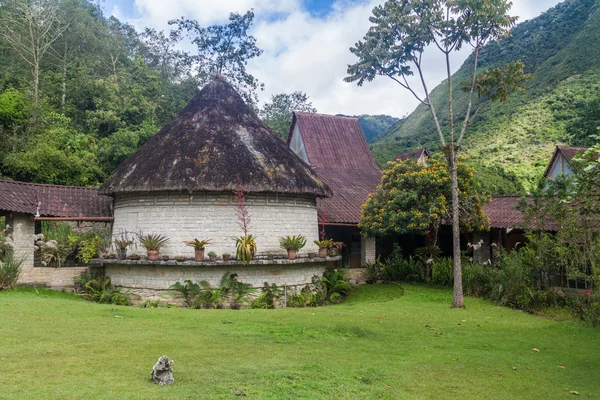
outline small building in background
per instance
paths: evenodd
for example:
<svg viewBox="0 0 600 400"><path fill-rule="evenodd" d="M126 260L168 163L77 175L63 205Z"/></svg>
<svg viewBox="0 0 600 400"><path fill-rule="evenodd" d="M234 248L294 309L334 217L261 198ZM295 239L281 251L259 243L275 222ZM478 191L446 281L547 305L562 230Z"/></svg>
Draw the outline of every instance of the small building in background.
<svg viewBox="0 0 600 400"><path fill-rule="evenodd" d="M326 237L345 243L342 253L346 264L352 268L364 266L368 262L375 262L377 251L376 238L362 236L358 228L362 207L369 195L375 191L380 182L382 174L373 157L361 129L357 118L313 113L294 112L287 142L291 149L321 177L333 191L333 197L317 199L317 207L321 226L324 227Z"/></svg>
<svg viewBox="0 0 600 400"><path fill-rule="evenodd" d="M589 149L582 147L561 146L557 146L548 165L544 173L544 178L553 179L562 174L569 175L574 174L570 164L573 159L577 155L581 155Z"/></svg>
<svg viewBox="0 0 600 400"><path fill-rule="evenodd" d="M24 260L19 278L17 283L28 285L42 285L57 289L68 289L73 288L75 278L79 277L88 268L80 266L71 266L58 268L42 265L36 255L34 244L36 235L42 232L41 225L43 221L55 221L108 223L112 222L112 198L105 196L99 195L97 189L80 187L52 185L0 180L0 217L4 217L6 234L12 242L12 246L16 256Z"/></svg>
<svg viewBox="0 0 600 400"><path fill-rule="evenodd" d="M421 149L416 149L408 152L397 155L394 159L396 161L405 161L409 159L412 159L421 164L426 166L427 161L431 156L429 152L426 148L419 148Z"/></svg>

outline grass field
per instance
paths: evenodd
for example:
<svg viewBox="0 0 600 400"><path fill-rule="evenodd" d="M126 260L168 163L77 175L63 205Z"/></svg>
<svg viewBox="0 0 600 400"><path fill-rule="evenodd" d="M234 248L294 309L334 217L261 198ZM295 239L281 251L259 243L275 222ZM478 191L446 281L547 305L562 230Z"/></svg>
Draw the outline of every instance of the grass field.
<svg viewBox="0 0 600 400"><path fill-rule="evenodd" d="M66 294L27 290L0 293L0 398L35 399L191 399L199 398L306 399L332 398L385 399L399 398L530 399L600 398L600 330L568 322L558 322L495 306L481 300L468 298L466 311L450 309L451 291L406 285L404 297L400 286L361 286L347 302L341 305L311 309L247 310L142 309L89 303ZM175 385L159 387L150 382L149 373L156 360L164 353L175 360Z"/></svg>

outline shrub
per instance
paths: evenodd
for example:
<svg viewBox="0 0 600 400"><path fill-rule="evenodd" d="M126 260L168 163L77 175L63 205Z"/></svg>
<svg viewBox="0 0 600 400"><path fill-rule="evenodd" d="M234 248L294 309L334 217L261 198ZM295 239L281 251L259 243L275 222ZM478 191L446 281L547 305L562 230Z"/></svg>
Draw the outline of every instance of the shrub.
<svg viewBox="0 0 600 400"><path fill-rule="evenodd" d="M571 308L573 313L583 321L596 327L600 324L600 293L594 293L592 294L586 294L582 296L579 296L571 301Z"/></svg>
<svg viewBox="0 0 600 400"><path fill-rule="evenodd" d="M278 301L282 294L282 290L274 284L269 286L266 281L262 289L262 294L258 297L252 302L251 307L255 309L275 309L275 301Z"/></svg>
<svg viewBox="0 0 600 400"><path fill-rule="evenodd" d="M110 277L98 278L94 278L91 273L88 272L79 279L84 297L89 300L100 303L120 305L131 305L131 302L128 296L120 292L120 289L112 287Z"/></svg>
<svg viewBox="0 0 600 400"><path fill-rule="evenodd" d="M21 270L21 266L25 260L24 256L20 257L16 257L13 251L6 252L2 261L0 261L0 291L5 290L9 290L13 289L17 282Z"/></svg>
<svg viewBox="0 0 600 400"><path fill-rule="evenodd" d="M257 249L255 238L252 234L248 234L236 238L236 259L243 262L247 264L254 259Z"/></svg>
<svg viewBox="0 0 600 400"><path fill-rule="evenodd" d="M381 263L380 274L382 280L389 281L405 281L420 282L424 280L424 272L421 263L411 257L407 259L403 257L401 247L394 243L394 247L392 253L385 261Z"/></svg>
<svg viewBox="0 0 600 400"><path fill-rule="evenodd" d="M344 270L338 269L340 270L327 270L324 274L322 280L324 286L326 299L333 303L342 301L348 294L351 291L352 287L346 278Z"/></svg>
<svg viewBox="0 0 600 400"><path fill-rule="evenodd" d="M438 258L430 261L431 267L431 283L438 285L445 286L449 286L453 285L454 279L453 258Z"/></svg>

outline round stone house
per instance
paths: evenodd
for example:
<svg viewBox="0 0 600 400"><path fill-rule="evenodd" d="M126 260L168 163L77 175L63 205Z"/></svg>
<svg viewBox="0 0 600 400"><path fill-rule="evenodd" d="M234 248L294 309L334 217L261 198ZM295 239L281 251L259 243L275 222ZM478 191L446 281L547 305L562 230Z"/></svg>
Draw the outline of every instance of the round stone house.
<svg viewBox="0 0 600 400"><path fill-rule="evenodd" d="M161 250L161 255L192 257L193 249L182 242L196 238L213 240L205 252L214 251L219 257L224 253L235 254L235 238L244 235L238 219L238 202L233 191L243 191L251 220L248 232L256 237L258 259L270 252L282 256L286 253L279 246L280 236L303 234L307 240L307 246L298 253L300 258L318 250L313 243L319 236L316 198L332 196L329 187L269 128L260 120L229 83L219 76L215 76L191 101L179 116L166 125L134 154L120 165L101 187L100 193L114 197L114 214L113 237L118 238L121 232L165 235L171 242ZM140 247L129 250L142 256L146 251ZM188 279L191 274L182 273L181 280ZM119 276L111 276L115 284L119 282ZM110 276L110 268L105 266L105 273ZM311 277L304 277L300 279L309 282ZM280 264L276 269L286 269ZM252 273L260 276L260 270ZM127 268L134 268L130 263Z"/></svg>

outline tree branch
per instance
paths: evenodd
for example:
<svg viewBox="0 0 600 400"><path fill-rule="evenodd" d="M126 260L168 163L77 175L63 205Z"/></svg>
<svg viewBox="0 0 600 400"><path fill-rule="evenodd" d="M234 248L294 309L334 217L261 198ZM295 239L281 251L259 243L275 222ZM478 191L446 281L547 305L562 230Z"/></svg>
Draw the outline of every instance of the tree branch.
<svg viewBox="0 0 600 400"><path fill-rule="evenodd" d="M469 101L468 106L460 136L456 146L460 147L468 126L473 100L473 96L477 79L477 74L478 58L480 47L478 42L476 49L475 50L473 69L473 74L471 86L469 96Z"/></svg>

